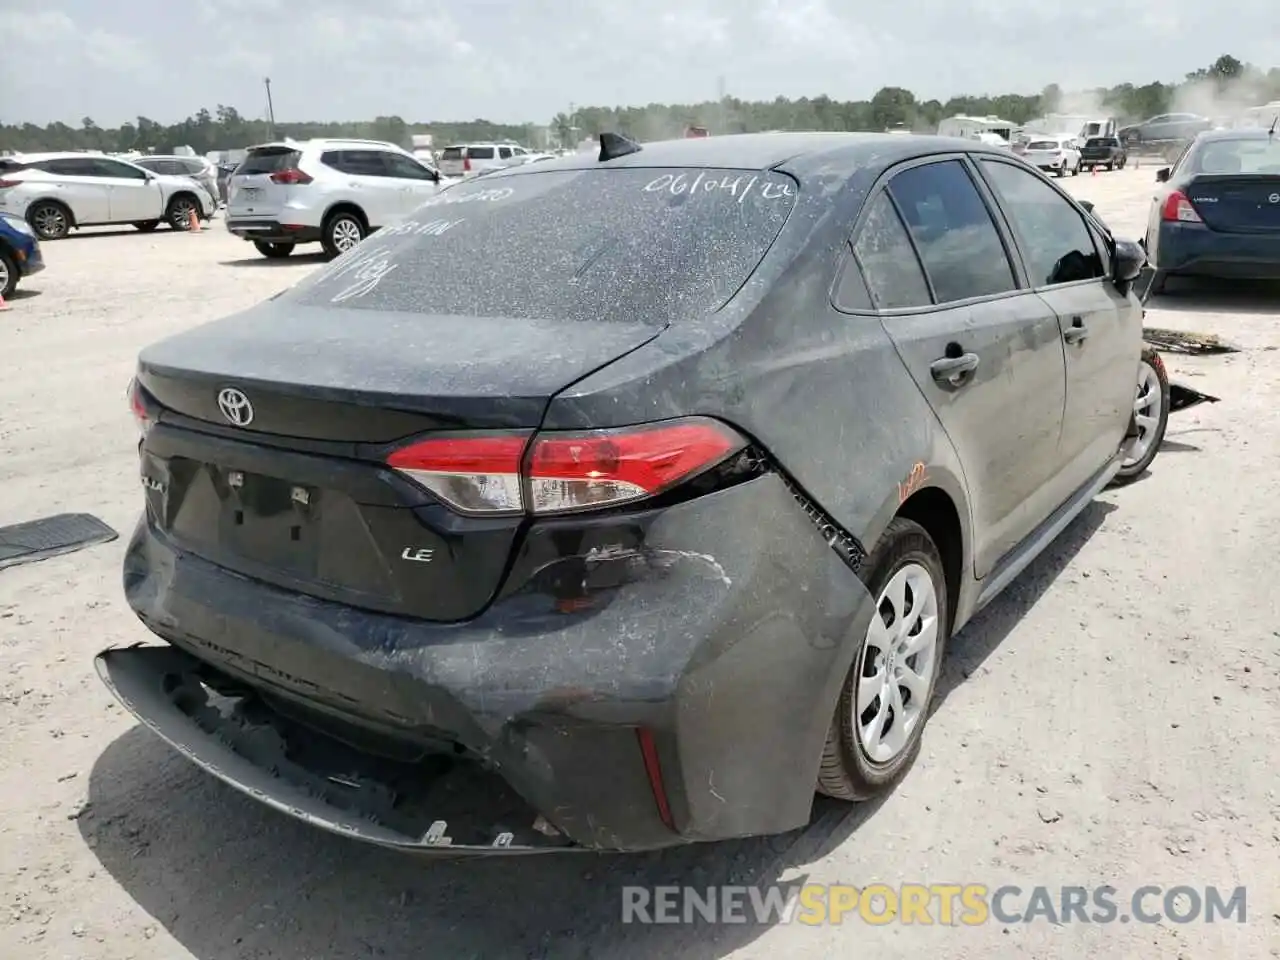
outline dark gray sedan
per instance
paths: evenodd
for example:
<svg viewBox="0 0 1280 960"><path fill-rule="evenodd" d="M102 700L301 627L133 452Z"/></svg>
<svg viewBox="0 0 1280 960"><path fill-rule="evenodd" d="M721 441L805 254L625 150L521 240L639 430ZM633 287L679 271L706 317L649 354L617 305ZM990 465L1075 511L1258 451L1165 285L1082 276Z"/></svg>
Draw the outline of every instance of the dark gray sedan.
<svg viewBox="0 0 1280 960"><path fill-rule="evenodd" d="M315 825L391 847L449 853L640 849L793 830L809 820L815 792L857 801L890 791L919 751L948 639L1028 565L1134 458L1143 312L1131 289L1144 257L1010 152L967 140L875 134L773 134L634 144L605 136L599 152L509 168L451 188L289 290L250 310L165 339L141 352L131 401L140 428L141 516L123 562L126 600L157 643L103 651L97 669L126 706L191 760L259 800Z"/></svg>

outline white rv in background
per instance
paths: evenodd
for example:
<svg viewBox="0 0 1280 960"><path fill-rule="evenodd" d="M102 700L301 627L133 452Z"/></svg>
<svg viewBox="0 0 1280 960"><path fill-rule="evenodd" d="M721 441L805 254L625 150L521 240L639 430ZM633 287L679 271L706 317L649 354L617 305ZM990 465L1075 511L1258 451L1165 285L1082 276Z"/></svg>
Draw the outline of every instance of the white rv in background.
<svg viewBox="0 0 1280 960"><path fill-rule="evenodd" d="M1011 122L995 116L977 117L959 115L942 120L936 133L940 136L956 137L973 140L978 134L995 134L1007 142L1011 140L1015 125Z"/></svg>
<svg viewBox="0 0 1280 960"><path fill-rule="evenodd" d="M1073 115L1052 113L1028 122L1022 129L1028 133L1034 134L1055 135L1063 134L1073 136L1082 143L1090 138L1097 137L1112 137L1117 135L1118 124L1115 118L1091 116L1084 114Z"/></svg>

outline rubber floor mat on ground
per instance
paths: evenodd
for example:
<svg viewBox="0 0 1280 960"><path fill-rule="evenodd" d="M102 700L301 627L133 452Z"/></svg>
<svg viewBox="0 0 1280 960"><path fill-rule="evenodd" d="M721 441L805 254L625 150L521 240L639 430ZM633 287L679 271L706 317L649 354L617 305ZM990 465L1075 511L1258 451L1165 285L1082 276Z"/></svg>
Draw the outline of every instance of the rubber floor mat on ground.
<svg viewBox="0 0 1280 960"><path fill-rule="evenodd" d="M93 515L68 513L21 523L0 528L0 569L23 563L33 562L64 554L93 545L112 541L119 536L116 531Z"/></svg>

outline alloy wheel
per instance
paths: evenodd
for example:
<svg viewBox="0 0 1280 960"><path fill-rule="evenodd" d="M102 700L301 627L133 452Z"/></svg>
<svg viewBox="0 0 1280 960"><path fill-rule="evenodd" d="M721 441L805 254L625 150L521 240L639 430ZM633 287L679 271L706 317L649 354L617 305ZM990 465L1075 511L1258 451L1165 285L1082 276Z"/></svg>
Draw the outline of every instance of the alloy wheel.
<svg viewBox="0 0 1280 960"><path fill-rule="evenodd" d="M1136 397L1134 405L1134 413L1138 436L1131 453L1122 466L1128 466L1141 460L1148 451L1158 428L1161 416L1162 390L1158 375L1150 363L1144 362L1140 364Z"/></svg>
<svg viewBox="0 0 1280 960"><path fill-rule="evenodd" d="M895 573L877 599L877 614L872 617L861 653L862 662L854 701L853 725L865 754L874 764L890 763L908 744L916 726L924 722L929 707L938 648L939 619L938 594L929 571L920 564L907 564Z"/></svg>
<svg viewBox="0 0 1280 960"><path fill-rule="evenodd" d="M363 238L361 224L348 217L343 217L335 220L331 227L331 235L334 248L340 253L345 253L360 243Z"/></svg>

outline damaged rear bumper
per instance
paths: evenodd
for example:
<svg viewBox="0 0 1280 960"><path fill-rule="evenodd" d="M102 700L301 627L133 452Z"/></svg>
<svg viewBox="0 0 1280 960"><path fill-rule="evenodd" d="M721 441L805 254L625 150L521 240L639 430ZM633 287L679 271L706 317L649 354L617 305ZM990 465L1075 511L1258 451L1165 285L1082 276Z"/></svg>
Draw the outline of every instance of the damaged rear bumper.
<svg viewBox="0 0 1280 960"><path fill-rule="evenodd" d="M235 574L176 548L143 519L125 555L127 600L148 628L175 647L110 650L99 656L98 671L123 703L159 735L210 772L278 809L330 830L393 847L493 853L555 849L640 850L694 841L786 832L807 822L831 711L874 606L866 590L782 480L772 472L725 490L637 516L571 519L531 530L521 554L537 553L537 536L555 539L560 559L515 591L504 591L482 616L462 624L434 624L377 614L279 589ZM620 571L586 609L565 612L552 601L555 585L600 556L615 556ZM244 701L213 716L201 700L212 689L238 687ZM239 720L247 713L268 730L255 739ZM486 815L478 810L508 793L512 802ZM264 737L276 744L274 753L249 746Z"/></svg>

